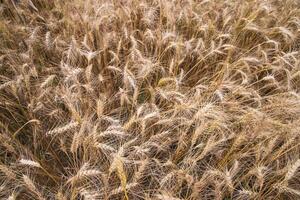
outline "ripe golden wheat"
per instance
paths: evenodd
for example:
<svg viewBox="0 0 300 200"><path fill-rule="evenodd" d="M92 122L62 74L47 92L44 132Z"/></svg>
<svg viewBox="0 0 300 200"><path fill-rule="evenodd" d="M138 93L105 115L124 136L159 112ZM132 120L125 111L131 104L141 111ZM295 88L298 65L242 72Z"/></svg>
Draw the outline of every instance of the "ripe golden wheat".
<svg viewBox="0 0 300 200"><path fill-rule="evenodd" d="M122 200L165 200L236 199L240 200L257 199L300 199L300 2L296 0L64 0L0 0L0 199L19 200L33 199L84 200Z"/></svg>

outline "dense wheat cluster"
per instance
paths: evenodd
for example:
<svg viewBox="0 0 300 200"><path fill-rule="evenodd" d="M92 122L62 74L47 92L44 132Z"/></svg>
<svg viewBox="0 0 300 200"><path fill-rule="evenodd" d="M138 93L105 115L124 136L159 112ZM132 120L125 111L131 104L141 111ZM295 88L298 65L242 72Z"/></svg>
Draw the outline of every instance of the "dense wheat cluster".
<svg viewBox="0 0 300 200"><path fill-rule="evenodd" d="M300 199L300 2L295 0L123 0L0 0L0 195L0 199L40 200L45 199L76 200L196 200Z"/></svg>

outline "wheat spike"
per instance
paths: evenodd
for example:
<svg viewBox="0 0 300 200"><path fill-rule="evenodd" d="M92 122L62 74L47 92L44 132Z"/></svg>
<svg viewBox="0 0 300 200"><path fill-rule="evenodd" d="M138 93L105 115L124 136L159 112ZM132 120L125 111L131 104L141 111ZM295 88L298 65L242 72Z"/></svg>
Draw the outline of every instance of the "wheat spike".
<svg viewBox="0 0 300 200"><path fill-rule="evenodd" d="M285 181L288 181L293 178L296 173L297 170L300 166L300 159L298 159L298 160L288 167L288 170L285 177Z"/></svg>
<svg viewBox="0 0 300 200"><path fill-rule="evenodd" d="M49 135L60 134L73 129L77 127L78 125L79 127L79 123L77 122L71 122L67 124L67 125L53 129L53 130L47 132L46 135Z"/></svg>
<svg viewBox="0 0 300 200"><path fill-rule="evenodd" d="M20 164L25 165L32 167L41 168L41 165L37 162L31 160L25 159L20 159Z"/></svg>

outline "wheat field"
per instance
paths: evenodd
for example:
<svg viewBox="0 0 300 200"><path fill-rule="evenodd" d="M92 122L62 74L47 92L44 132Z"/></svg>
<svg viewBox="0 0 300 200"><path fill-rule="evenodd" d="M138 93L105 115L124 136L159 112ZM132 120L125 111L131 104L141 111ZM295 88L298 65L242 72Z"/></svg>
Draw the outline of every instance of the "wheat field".
<svg viewBox="0 0 300 200"><path fill-rule="evenodd" d="M66 0L0 0L0 199L15 200L181 200L247 200L300 199L300 1L295 0Z"/></svg>

